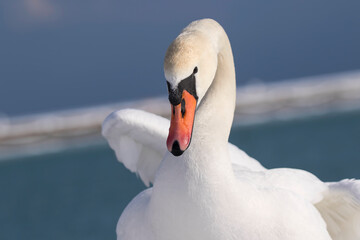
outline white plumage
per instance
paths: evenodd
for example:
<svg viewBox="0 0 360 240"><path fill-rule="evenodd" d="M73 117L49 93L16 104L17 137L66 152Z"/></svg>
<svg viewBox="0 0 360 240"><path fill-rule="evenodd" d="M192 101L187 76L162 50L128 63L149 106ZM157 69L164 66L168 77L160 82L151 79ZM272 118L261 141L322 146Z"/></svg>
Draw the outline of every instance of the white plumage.
<svg viewBox="0 0 360 240"><path fill-rule="evenodd" d="M169 48L165 60L165 74L169 82L175 85L192 71L195 65L200 69L196 79L196 87L199 97L191 145L180 157L173 156L166 150L166 140L170 124L169 120L143 111L128 109L112 113L103 123L103 134L116 154L117 158L131 171L137 173L146 185L153 183L153 187L144 191L134 198L124 211L119 220L117 228L118 239L135 240L148 239L152 240L171 239L282 239L316 239L355 240L360 239L360 181L346 179L339 182L324 183L310 173L302 170L284 168L267 170L261 164L227 141L232 121L235 101L235 75L230 44L225 33L219 24L209 18L191 23L173 43Z"/></svg>

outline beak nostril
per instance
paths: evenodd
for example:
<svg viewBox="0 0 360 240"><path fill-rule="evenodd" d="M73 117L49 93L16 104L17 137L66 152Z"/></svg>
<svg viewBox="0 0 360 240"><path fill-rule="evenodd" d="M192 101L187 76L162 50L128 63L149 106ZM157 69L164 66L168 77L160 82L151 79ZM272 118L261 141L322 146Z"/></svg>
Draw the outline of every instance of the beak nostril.
<svg viewBox="0 0 360 240"><path fill-rule="evenodd" d="M183 118L185 114L185 99L183 98L181 102L181 112Z"/></svg>

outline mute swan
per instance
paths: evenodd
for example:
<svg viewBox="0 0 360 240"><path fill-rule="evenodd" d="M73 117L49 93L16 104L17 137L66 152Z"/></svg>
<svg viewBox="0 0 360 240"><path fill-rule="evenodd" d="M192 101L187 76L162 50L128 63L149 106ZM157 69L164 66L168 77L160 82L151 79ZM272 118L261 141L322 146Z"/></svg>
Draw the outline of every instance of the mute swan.
<svg viewBox="0 0 360 240"><path fill-rule="evenodd" d="M324 183L309 172L293 169L276 169L268 170L228 141L235 105L235 72L231 47L226 33L216 21L208 19L191 22L171 44L166 53L164 67L172 113L171 122L161 117L141 111L129 109L117 111L108 116L103 124L102 132L119 159L130 170L137 173L148 187L153 182L153 187L147 189L135 197L126 208L119 219L117 227L117 238L126 240L215 239L235 240L242 239L282 240L295 239L303 240L314 239L318 240L333 239L339 240L360 239L360 182L356 180L345 180L335 183Z"/></svg>

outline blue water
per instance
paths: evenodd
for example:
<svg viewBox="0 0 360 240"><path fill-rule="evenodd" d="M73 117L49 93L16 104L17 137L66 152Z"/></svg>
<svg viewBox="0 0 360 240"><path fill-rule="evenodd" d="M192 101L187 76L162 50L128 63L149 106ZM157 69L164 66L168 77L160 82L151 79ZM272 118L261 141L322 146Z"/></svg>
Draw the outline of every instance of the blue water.
<svg viewBox="0 0 360 240"><path fill-rule="evenodd" d="M187 24L196 19L210 17L219 21L227 31L232 44L237 72L238 86L254 79L270 81L351 70L360 69L360 1L356 0L339 1L335 0L295 1L266 0L254 1L180 1L116 1L112 0L94 1L25 1L1 0L0 8L0 112L11 116L53 110L63 109L166 94L166 86L163 74L163 58L168 45Z"/></svg>
<svg viewBox="0 0 360 240"><path fill-rule="evenodd" d="M115 239L115 227L119 216L124 208L131 199L145 187L140 180L117 162L114 154L105 143L96 146L67 150L62 152L35 156L21 157L0 163L0 239L12 240L19 239L35 240L80 239L89 240L94 239ZM334 181L346 178L360 178L360 111L351 113L335 114L291 121L275 122L259 125L237 127L232 130L230 140L269 168L278 167L293 167L309 170L325 181Z"/></svg>

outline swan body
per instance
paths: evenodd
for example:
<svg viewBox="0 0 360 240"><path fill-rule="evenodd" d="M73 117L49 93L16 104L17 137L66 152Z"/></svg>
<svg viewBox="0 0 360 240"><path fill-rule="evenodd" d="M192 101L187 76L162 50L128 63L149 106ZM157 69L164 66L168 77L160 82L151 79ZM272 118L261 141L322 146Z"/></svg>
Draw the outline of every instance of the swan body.
<svg viewBox="0 0 360 240"><path fill-rule="evenodd" d="M258 162L236 147L228 142L235 106L235 71L230 43L224 30L218 23L210 19L202 19L187 26L168 48L165 58L164 68L169 90L169 99L172 106L172 121L143 111L128 109L114 112L104 120L102 132L119 160L130 170L137 173L146 185L153 183L153 187L147 189L135 197L126 208L119 219L116 232L118 239L134 240L203 239L272 239L315 239L320 240L335 239L340 240L360 239L360 184L358 180L345 180L335 183L324 183L307 171L285 168L267 170Z"/></svg>

